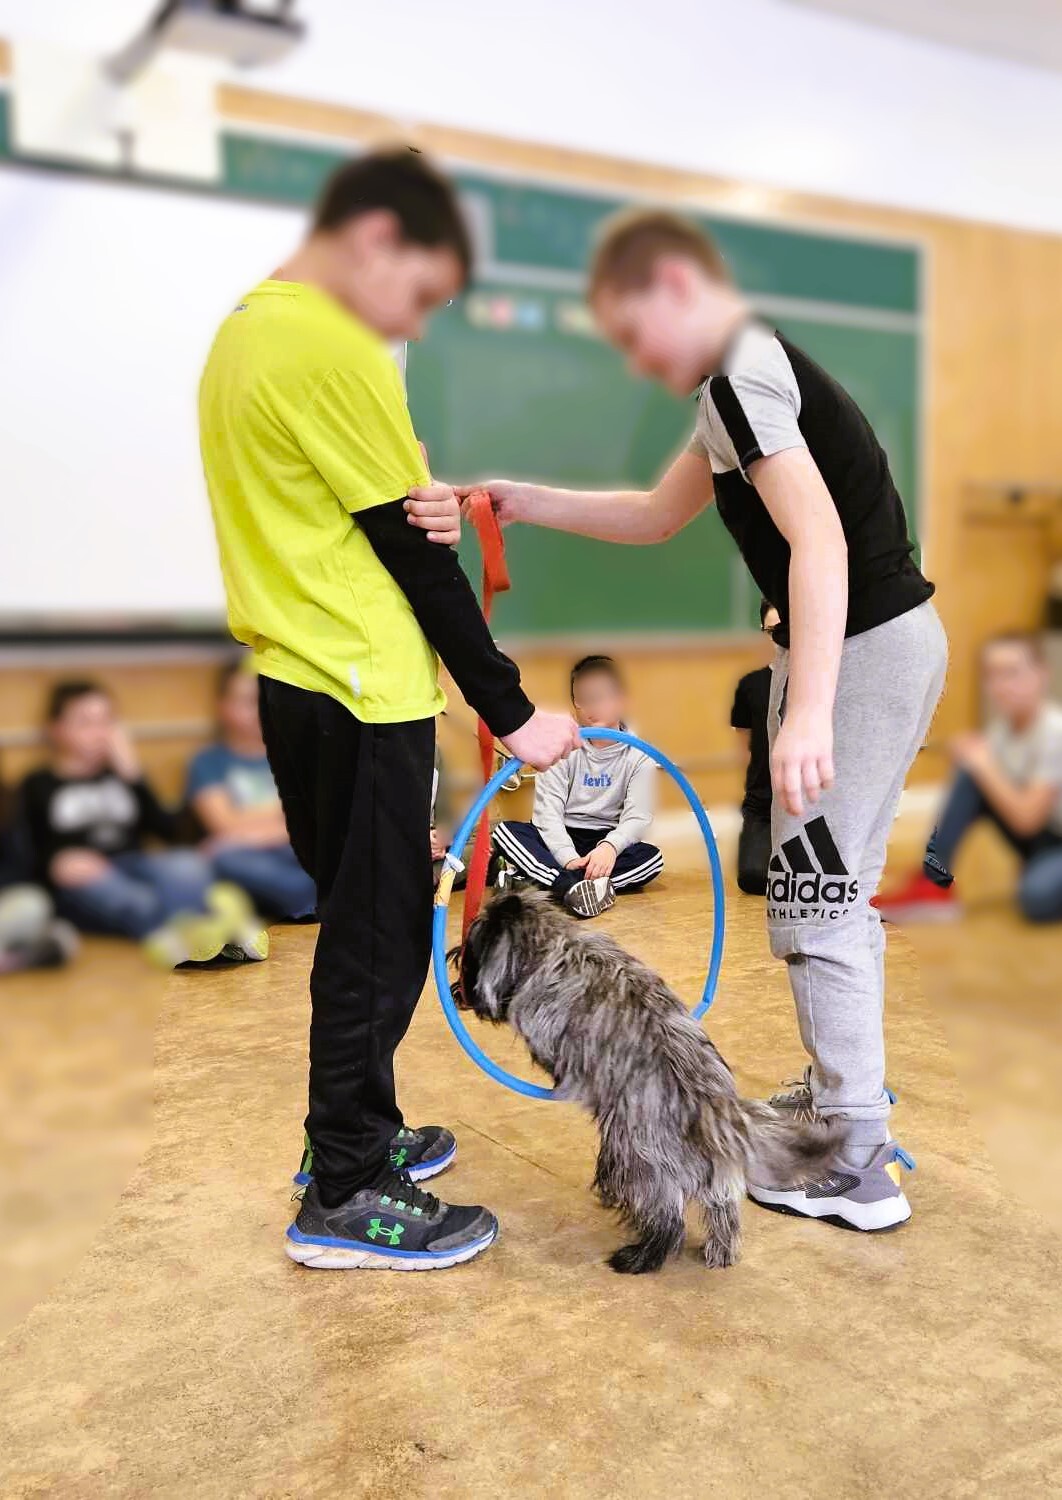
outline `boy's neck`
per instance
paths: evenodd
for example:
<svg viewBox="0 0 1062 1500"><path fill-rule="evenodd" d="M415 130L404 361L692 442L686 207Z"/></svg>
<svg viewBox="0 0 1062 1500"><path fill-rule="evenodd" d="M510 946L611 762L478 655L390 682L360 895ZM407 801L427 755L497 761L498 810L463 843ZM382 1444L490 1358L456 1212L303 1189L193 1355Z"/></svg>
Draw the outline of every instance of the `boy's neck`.
<svg viewBox="0 0 1062 1500"><path fill-rule="evenodd" d="M1029 706L1010 716L1009 721L1010 728L1016 733L1021 734L1029 730L1038 720L1043 708L1043 702L1037 702L1036 704Z"/></svg>
<svg viewBox="0 0 1062 1500"><path fill-rule="evenodd" d="M349 275L341 275L335 249L325 236L310 236L273 274L272 280L288 281L311 286L323 292L347 311L372 328L373 324L367 308L358 302L356 293L352 294Z"/></svg>
<svg viewBox="0 0 1062 1500"><path fill-rule="evenodd" d="M587 725L581 726L593 732L605 729L612 730L619 730L623 727L621 723L617 721L606 725L595 725L591 726ZM587 742L596 748L603 748L615 746L617 742L607 739L598 740L596 739L591 739Z"/></svg>
<svg viewBox="0 0 1062 1500"><path fill-rule="evenodd" d="M231 752L244 758L261 758L266 753L264 744L260 737L255 735L244 736L229 734L224 736L224 744Z"/></svg>
<svg viewBox="0 0 1062 1500"><path fill-rule="evenodd" d="M736 292L726 289L721 317L718 308L713 310L711 317L711 337L706 341L703 360L706 377L720 372L741 332L753 316L753 311L745 300Z"/></svg>
<svg viewBox="0 0 1062 1500"><path fill-rule="evenodd" d="M53 757L52 766L55 774L65 779L86 778L96 775L106 769L106 762L102 762L95 758L81 756L74 752L57 752Z"/></svg>

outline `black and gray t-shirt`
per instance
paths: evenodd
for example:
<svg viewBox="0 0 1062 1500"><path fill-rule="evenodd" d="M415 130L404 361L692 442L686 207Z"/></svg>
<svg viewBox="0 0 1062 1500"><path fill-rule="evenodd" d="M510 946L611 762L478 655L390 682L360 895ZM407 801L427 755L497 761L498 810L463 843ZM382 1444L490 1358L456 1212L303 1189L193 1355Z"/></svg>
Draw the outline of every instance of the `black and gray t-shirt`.
<svg viewBox="0 0 1062 1500"><path fill-rule="evenodd" d="M905 514L883 451L867 419L846 391L798 348L754 320L748 322L733 341L720 373L710 377L702 387L692 448L710 458L719 515L734 538L758 587L782 615L773 639L781 646L789 646L788 589L790 549L746 474L756 460L794 447L808 448L836 505L848 546L849 576L847 636L857 635L917 607L935 592L913 561Z"/></svg>

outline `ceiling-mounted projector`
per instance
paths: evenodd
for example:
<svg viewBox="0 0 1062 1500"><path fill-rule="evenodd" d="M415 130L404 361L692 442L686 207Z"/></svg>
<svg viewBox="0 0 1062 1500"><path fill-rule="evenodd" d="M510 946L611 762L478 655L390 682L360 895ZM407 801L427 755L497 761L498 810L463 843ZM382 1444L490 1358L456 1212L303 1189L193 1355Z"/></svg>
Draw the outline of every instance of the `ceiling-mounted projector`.
<svg viewBox="0 0 1062 1500"><path fill-rule="evenodd" d="M292 17L293 0L184 0L165 0L143 31L106 63L106 71L115 82L126 83L143 70L162 49L172 49L215 57L237 67L253 67L280 60L305 36L305 24Z"/></svg>

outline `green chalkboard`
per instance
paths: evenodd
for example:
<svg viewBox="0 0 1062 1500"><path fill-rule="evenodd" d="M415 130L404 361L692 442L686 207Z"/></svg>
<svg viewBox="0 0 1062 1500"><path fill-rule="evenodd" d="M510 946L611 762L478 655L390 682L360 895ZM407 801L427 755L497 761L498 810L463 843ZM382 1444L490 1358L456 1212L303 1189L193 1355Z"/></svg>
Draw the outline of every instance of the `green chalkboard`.
<svg viewBox="0 0 1062 1500"><path fill-rule="evenodd" d="M471 478L492 474L527 477L580 487L650 484L691 433L695 408L625 374L621 361L597 340L565 334L547 322L535 329L476 328L460 302L437 318L425 343L410 350L407 372L411 409L436 473ZM509 633L570 633L582 630L673 631L742 628L754 621L757 600L744 586L732 544L712 509L670 542L654 548L621 548L521 526L506 534L511 568L519 587L496 604L499 629ZM901 494L915 494L918 347L912 335L788 320L784 331L847 386L869 417L890 454ZM555 312L555 298L538 296L545 321ZM465 566L475 569L475 543L466 539Z"/></svg>

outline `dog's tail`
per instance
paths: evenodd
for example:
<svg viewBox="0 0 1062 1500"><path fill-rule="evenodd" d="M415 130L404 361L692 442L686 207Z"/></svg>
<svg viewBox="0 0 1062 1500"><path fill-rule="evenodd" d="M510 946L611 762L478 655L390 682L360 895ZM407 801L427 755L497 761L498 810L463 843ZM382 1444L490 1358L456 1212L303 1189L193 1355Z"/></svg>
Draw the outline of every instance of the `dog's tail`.
<svg viewBox="0 0 1062 1500"><path fill-rule="evenodd" d="M743 1159L741 1163L745 1180L776 1188L794 1188L820 1175L836 1151L841 1131L834 1125L793 1121L766 1103L741 1098L735 1095L726 1100L724 1106L731 1141L737 1145Z"/></svg>

